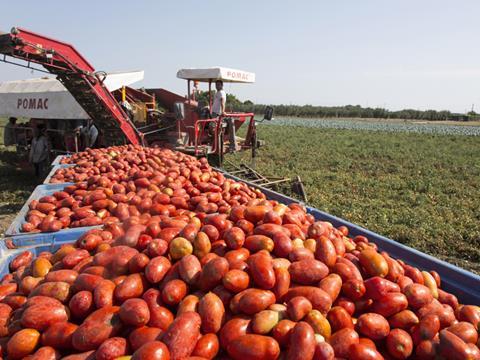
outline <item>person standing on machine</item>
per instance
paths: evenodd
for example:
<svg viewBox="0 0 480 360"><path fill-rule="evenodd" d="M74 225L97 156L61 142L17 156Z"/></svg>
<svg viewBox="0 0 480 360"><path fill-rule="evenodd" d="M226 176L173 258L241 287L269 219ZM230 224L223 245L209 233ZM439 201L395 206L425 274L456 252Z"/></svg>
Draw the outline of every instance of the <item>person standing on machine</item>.
<svg viewBox="0 0 480 360"><path fill-rule="evenodd" d="M199 101L198 100L200 93L199 85L199 81L195 80L194 82L193 80L193 87L191 95L192 100L197 101Z"/></svg>
<svg viewBox="0 0 480 360"><path fill-rule="evenodd" d="M224 114L225 112L226 98L226 94L224 90L223 89L223 81L219 80L218 79L215 83L216 91L212 107L212 117L217 117Z"/></svg>
<svg viewBox="0 0 480 360"><path fill-rule="evenodd" d="M217 80L215 84L217 91L215 95L212 107L212 117L215 118L219 116L225 116L226 94L223 88L223 81ZM224 118L226 125L229 138L229 150L231 153L235 152L236 148L235 122L233 118L227 117L229 118Z"/></svg>

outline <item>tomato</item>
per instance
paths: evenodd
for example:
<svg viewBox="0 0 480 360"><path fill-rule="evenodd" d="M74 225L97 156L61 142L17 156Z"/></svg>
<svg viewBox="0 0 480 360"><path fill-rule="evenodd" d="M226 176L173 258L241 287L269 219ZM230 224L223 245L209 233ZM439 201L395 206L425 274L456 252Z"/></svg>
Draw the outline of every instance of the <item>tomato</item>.
<svg viewBox="0 0 480 360"><path fill-rule="evenodd" d="M381 315L374 313L365 313L358 318L356 326L360 334L362 334L368 337L373 340L380 340L384 338L388 335L390 331L390 327L388 321Z"/></svg>
<svg viewBox="0 0 480 360"><path fill-rule="evenodd" d="M387 349L389 354L396 359L405 359L409 357L412 353L413 349L413 343L412 339L408 333L404 330L400 329L393 329L388 335L386 339L386 343Z"/></svg>

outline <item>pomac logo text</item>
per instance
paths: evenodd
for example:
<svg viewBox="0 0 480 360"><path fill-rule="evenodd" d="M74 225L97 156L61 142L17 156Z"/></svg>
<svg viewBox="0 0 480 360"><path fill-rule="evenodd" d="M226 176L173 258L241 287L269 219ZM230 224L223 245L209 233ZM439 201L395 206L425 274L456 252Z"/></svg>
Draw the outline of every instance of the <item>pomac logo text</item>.
<svg viewBox="0 0 480 360"><path fill-rule="evenodd" d="M42 109L48 110L48 98L19 98L17 101L17 109L39 110Z"/></svg>
<svg viewBox="0 0 480 360"><path fill-rule="evenodd" d="M232 71L228 71L227 73L227 77L229 77L233 79L235 79L247 81L249 80L249 75L248 73L240 72L241 71L236 72Z"/></svg>

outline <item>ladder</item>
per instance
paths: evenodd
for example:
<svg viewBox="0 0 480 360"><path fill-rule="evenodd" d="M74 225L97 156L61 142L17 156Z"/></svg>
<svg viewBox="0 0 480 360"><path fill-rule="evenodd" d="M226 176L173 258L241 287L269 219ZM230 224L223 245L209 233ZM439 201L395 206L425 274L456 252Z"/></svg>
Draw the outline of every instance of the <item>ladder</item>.
<svg viewBox="0 0 480 360"><path fill-rule="evenodd" d="M300 177L296 176L293 178L284 178L261 174L252 167L244 163L236 164L225 159L223 170L229 174L248 181L249 183L273 190L279 192L286 193L290 193L300 200L307 204L308 201L307 195L302 181Z"/></svg>

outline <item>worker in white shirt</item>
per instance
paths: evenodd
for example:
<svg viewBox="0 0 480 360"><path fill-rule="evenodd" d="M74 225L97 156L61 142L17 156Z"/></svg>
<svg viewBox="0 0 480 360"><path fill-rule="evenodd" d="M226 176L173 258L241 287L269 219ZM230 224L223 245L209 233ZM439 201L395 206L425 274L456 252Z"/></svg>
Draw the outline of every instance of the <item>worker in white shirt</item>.
<svg viewBox="0 0 480 360"><path fill-rule="evenodd" d="M46 134L46 129L44 125L38 125L36 133L36 136L32 139L30 152L29 155L29 161L34 165L35 171L35 175L38 179L44 176L48 164L49 150L48 140Z"/></svg>
<svg viewBox="0 0 480 360"><path fill-rule="evenodd" d="M215 93L212 109L212 118L216 118L216 117L225 115L226 95L225 91L223 89L223 81L217 80L215 84L217 92ZM236 146L235 122L233 118L223 118L226 124L227 132L229 136L229 150L231 153L235 152Z"/></svg>
<svg viewBox="0 0 480 360"><path fill-rule="evenodd" d="M212 108L212 117L214 118L224 114L225 112L226 98L226 94L224 90L223 89L223 81L219 80L218 79L215 83L216 89L217 90L215 94L213 103Z"/></svg>

